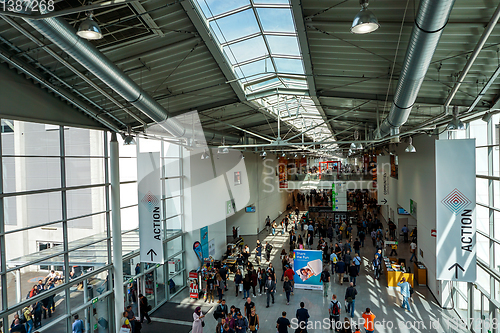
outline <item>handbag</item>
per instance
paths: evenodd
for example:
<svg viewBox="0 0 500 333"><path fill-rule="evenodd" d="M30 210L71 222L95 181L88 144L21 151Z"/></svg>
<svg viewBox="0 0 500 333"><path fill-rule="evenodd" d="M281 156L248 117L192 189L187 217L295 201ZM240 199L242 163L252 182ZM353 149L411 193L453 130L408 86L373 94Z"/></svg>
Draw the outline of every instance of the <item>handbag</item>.
<svg viewBox="0 0 500 333"><path fill-rule="evenodd" d="M119 332L120 333L130 333L130 329L128 328L122 327Z"/></svg>
<svg viewBox="0 0 500 333"><path fill-rule="evenodd" d="M205 327L205 323L206 322L202 321L202 327Z"/></svg>
<svg viewBox="0 0 500 333"><path fill-rule="evenodd" d="M243 290L243 284L239 284L239 291L242 292Z"/></svg>

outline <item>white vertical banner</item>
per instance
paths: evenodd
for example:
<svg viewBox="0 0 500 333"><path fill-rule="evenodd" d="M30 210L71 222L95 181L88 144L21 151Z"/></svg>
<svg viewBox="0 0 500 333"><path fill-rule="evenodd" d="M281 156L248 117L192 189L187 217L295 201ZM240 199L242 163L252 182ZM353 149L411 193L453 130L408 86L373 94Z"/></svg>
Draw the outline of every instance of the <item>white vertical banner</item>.
<svg viewBox="0 0 500 333"><path fill-rule="evenodd" d="M160 152L148 152L146 153L138 153L137 158L138 188L138 201L140 248L140 262L157 263L163 264L163 238L162 226L161 181Z"/></svg>
<svg viewBox="0 0 500 333"><path fill-rule="evenodd" d="M438 280L442 280L472 282L476 282L476 196L475 139L463 139L459 140L437 140L435 144L436 164L436 250L436 275Z"/></svg>
<svg viewBox="0 0 500 333"><path fill-rule="evenodd" d="M390 156L377 156L377 193L378 205L387 205L389 198L389 179L391 172Z"/></svg>

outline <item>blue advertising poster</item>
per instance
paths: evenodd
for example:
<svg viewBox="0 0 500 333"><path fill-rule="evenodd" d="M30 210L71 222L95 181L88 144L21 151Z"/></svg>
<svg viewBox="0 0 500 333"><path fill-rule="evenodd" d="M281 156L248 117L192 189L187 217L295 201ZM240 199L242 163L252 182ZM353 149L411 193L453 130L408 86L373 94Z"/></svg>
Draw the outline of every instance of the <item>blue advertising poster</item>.
<svg viewBox="0 0 500 333"><path fill-rule="evenodd" d="M294 250L294 267L295 273L294 278L295 288L304 289L322 290L323 288L322 282L320 281L321 273L323 269L322 256L322 251L314 250Z"/></svg>
<svg viewBox="0 0 500 333"><path fill-rule="evenodd" d="M204 259L209 258L209 254L208 237L208 226L206 226L200 229L200 240L202 252L202 255Z"/></svg>

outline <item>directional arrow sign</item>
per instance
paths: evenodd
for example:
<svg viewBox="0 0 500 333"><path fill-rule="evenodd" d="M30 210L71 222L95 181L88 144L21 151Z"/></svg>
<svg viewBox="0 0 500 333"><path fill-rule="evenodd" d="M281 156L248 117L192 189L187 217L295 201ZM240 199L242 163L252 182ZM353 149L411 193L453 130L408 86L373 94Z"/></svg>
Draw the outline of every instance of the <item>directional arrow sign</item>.
<svg viewBox="0 0 500 333"><path fill-rule="evenodd" d="M155 263L163 264L163 237L162 222L161 185L160 152L137 153L138 192L138 197L140 249L140 262Z"/></svg>
<svg viewBox="0 0 500 333"><path fill-rule="evenodd" d="M457 263L456 263L449 268L448 269L449 271L453 269L454 267L455 269L455 279L458 279L458 272L459 268L463 273L465 271L461 265Z"/></svg>
<svg viewBox="0 0 500 333"><path fill-rule="evenodd" d="M385 206L387 203L387 199L383 198L385 199L381 201Z"/></svg>
<svg viewBox="0 0 500 333"><path fill-rule="evenodd" d="M157 254L153 249L150 249L147 253L148 257L150 254L151 258L151 262L154 262L154 257L158 255Z"/></svg>

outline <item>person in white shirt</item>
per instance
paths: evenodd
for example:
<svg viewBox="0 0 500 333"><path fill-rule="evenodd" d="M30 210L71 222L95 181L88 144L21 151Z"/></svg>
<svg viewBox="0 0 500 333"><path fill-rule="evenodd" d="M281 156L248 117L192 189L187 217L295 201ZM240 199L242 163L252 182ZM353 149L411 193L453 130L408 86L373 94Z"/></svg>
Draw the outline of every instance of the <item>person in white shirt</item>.
<svg viewBox="0 0 500 333"><path fill-rule="evenodd" d="M416 241L412 241L410 244L410 251L412 254L410 260L411 263L413 260L414 257L416 262L417 261L416 250L417 246L415 242Z"/></svg>

